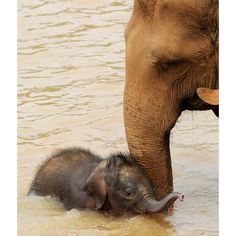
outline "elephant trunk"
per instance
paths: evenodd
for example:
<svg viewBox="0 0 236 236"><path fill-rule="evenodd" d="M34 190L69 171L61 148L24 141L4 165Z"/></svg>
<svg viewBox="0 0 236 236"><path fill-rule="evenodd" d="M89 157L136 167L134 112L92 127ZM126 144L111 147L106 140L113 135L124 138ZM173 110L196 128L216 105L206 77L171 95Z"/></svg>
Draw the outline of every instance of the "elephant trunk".
<svg viewBox="0 0 236 236"><path fill-rule="evenodd" d="M165 198L160 201L157 201L154 197L150 197L146 199L143 200L138 206L138 210L142 212L151 213L157 213L163 211L168 210L168 208L172 206L174 202L178 199L181 201L183 201L184 197L184 195L180 193L176 192L171 192L173 193L168 194Z"/></svg>
<svg viewBox="0 0 236 236"><path fill-rule="evenodd" d="M144 169L154 188L157 200L163 199L169 193L173 192L173 182L169 142L170 132L181 112L180 108L175 106L175 103L171 97L171 92L166 88L162 91L165 96L160 95L157 99L152 99L157 97L158 89L153 85L151 86L146 84L147 88L140 88L136 83L131 86L128 82L126 84L124 100L124 114L125 128L128 145L130 151L140 166Z"/></svg>

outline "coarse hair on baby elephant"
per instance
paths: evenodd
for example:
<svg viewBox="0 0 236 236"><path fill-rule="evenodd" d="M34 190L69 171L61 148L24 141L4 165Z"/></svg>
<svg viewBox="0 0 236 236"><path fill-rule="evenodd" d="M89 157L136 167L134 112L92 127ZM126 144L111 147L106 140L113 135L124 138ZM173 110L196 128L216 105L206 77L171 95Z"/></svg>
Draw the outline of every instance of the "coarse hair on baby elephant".
<svg viewBox="0 0 236 236"><path fill-rule="evenodd" d="M149 180L141 168L137 164L135 160L130 154L118 153L112 154L105 159L87 149L77 148L69 148L57 152L42 164L37 173L32 183L29 194L34 193L34 194L44 196L49 195L58 197L67 210L74 208L81 209L92 209L111 210L118 214L125 212L142 213L146 213L150 212L155 213L167 210L178 199L182 201L185 195L175 192L170 193L163 199L159 201L156 200Z"/></svg>

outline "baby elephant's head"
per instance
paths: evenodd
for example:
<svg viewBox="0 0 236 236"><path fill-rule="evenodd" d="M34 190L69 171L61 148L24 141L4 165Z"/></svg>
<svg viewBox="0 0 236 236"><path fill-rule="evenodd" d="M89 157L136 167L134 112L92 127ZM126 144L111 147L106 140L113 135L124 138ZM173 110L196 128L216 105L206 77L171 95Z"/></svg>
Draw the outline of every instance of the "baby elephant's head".
<svg viewBox="0 0 236 236"><path fill-rule="evenodd" d="M130 211L138 213L153 212L159 212L167 209L174 203L177 198L183 201L183 195L179 193L172 193L168 195L161 201L157 201L154 196L150 182L133 158L129 155L118 153L119 154L114 154L100 163L89 177L85 185L84 190L94 197L96 201L96 205L97 209L101 209L107 199L108 199L113 209L117 212Z"/></svg>

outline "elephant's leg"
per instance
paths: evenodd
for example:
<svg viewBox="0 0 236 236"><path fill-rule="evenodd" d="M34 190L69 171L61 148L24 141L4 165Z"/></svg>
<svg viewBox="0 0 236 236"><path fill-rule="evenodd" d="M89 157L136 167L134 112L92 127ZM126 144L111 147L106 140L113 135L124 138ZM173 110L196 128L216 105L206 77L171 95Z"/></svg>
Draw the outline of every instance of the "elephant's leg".
<svg viewBox="0 0 236 236"><path fill-rule="evenodd" d="M130 151L134 156L137 161L146 172L154 187L157 199L161 199L173 191L173 182L169 142L170 132L179 116L180 112L173 106L170 95L165 91L161 91L160 95L157 100L153 93L157 93L157 91L152 89L139 91L135 86L126 86L124 100L124 117L127 141Z"/></svg>

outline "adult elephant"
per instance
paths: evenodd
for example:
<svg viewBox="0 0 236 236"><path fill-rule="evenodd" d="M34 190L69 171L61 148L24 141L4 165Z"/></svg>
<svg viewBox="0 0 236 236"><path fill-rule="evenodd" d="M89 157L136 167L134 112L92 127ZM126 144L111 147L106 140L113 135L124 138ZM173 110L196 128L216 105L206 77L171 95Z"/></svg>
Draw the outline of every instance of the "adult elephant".
<svg viewBox="0 0 236 236"><path fill-rule="evenodd" d="M126 47L126 75L124 99L124 117L126 133L129 149L139 163L146 171L155 189L157 198L162 198L173 191L173 182L169 142L170 132L183 110L203 110L212 109L217 115L218 111L217 100L217 93L214 89L218 89L218 1L210 0L135 0L133 13L125 31Z"/></svg>

